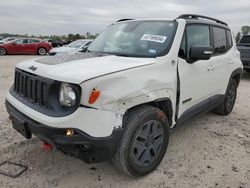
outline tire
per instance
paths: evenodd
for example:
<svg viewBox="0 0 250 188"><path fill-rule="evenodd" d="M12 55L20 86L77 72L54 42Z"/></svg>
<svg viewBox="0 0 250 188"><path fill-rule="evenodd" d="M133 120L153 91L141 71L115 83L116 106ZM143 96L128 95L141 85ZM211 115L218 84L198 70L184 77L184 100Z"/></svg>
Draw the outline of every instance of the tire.
<svg viewBox="0 0 250 188"><path fill-rule="evenodd" d="M233 79L232 79L229 85L226 93L224 97L224 99L222 103L214 109L214 112L220 115L224 115L225 116L230 114L234 106L236 100L237 94L237 82Z"/></svg>
<svg viewBox="0 0 250 188"><path fill-rule="evenodd" d="M116 167L126 174L133 177L138 177L146 175L155 170L162 160L165 154L166 150L168 146L169 136L169 124L166 116L163 111L155 107L145 105L140 107L136 108L129 112L128 117L123 126L125 127L124 133L121 142L118 147L113 157L113 162Z"/></svg>
<svg viewBox="0 0 250 188"><path fill-rule="evenodd" d="M38 55L42 55L42 56L46 55L47 52L45 48L41 47L38 49Z"/></svg>
<svg viewBox="0 0 250 188"><path fill-rule="evenodd" d="M0 55L6 55L7 53L6 49L1 47L0 50Z"/></svg>
<svg viewBox="0 0 250 188"><path fill-rule="evenodd" d="M246 72L250 73L250 69L244 69Z"/></svg>

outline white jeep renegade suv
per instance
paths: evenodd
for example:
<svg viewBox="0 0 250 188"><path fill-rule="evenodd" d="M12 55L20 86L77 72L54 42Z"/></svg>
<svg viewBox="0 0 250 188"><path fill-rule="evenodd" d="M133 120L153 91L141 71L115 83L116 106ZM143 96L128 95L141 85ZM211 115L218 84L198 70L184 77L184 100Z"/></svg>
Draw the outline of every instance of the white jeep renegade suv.
<svg viewBox="0 0 250 188"><path fill-rule="evenodd" d="M137 20L123 19L109 26L90 46L87 52L83 54L48 57L19 63L16 67L14 84L9 91L6 101L6 106L15 129L28 139L34 134L42 140L65 153L78 157L87 162L98 162L112 158L116 166L128 175L135 176L143 176L153 171L160 163L167 149L170 129L182 124L206 111L212 110L220 115L228 115L232 110L236 99L237 87L240 81L243 66L240 60L240 56L230 30L226 23L212 18L198 15L183 15L174 20L159 19L145 20Z"/></svg>

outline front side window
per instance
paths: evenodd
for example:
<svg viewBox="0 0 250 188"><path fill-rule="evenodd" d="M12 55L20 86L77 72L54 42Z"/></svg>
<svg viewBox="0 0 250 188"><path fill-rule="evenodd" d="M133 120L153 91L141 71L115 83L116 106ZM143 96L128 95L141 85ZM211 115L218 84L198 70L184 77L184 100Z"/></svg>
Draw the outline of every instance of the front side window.
<svg viewBox="0 0 250 188"><path fill-rule="evenodd" d="M88 49L91 52L97 52L101 53L108 54L133 57L155 57L165 55L168 51L172 44L176 28L177 23L172 21L131 21L127 22L122 22L114 24L110 26L94 40Z"/></svg>
<svg viewBox="0 0 250 188"><path fill-rule="evenodd" d="M192 46L211 46L210 37L210 35L209 26L203 25L198 25L194 24L196 25L188 25L186 28L187 46L187 56L189 56L189 53Z"/></svg>
<svg viewBox="0 0 250 188"><path fill-rule="evenodd" d="M179 51L179 55L178 53L179 57L184 58L188 57L187 56L186 49L186 36L185 33L182 39L181 45Z"/></svg>
<svg viewBox="0 0 250 188"><path fill-rule="evenodd" d="M25 40L23 39L19 39L21 40L16 40L15 43L18 44L24 44L25 42Z"/></svg>
<svg viewBox="0 0 250 188"><path fill-rule="evenodd" d="M217 54L221 54L226 52L227 50L227 44L226 33L225 29L224 29L217 27L213 27L213 31L214 39L214 53Z"/></svg>

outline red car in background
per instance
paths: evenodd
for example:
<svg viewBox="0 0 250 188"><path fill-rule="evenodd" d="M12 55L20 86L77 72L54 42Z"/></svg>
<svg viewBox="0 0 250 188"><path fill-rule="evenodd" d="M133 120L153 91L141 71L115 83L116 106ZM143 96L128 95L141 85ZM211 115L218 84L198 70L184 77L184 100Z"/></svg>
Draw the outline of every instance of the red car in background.
<svg viewBox="0 0 250 188"><path fill-rule="evenodd" d="M31 38L19 38L17 39L6 43L0 44L0 55L13 54L22 54L45 55L52 47L50 43L43 41L39 39Z"/></svg>

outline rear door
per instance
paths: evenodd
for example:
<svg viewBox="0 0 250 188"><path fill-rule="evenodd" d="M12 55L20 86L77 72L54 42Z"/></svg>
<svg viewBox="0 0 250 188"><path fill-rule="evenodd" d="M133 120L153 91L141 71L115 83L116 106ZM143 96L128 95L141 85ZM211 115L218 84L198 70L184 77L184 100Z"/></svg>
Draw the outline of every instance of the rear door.
<svg viewBox="0 0 250 188"><path fill-rule="evenodd" d="M37 47L40 41L36 39L28 39L26 47L26 52L30 54L36 54L37 52Z"/></svg>
<svg viewBox="0 0 250 188"><path fill-rule="evenodd" d="M214 68L211 72L216 79L216 81L213 86L216 86L216 93L214 94L220 95L224 95L226 91L231 74L233 71L234 64L233 66L234 61L230 58L234 57L234 52L232 48L232 43L231 32L227 29L220 27L215 26L211 26L212 35L213 41L213 56L210 58L212 59Z"/></svg>
<svg viewBox="0 0 250 188"><path fill-rule="evenodd" d="M209 25L199 24L191 24L186 26L186 29L180 49L178 62L179 80L180 84L179 93L180 91L179 100L179 109L178 118L182 116L184 119L182 118L183 121L190 118L201 111L205 110L209 106L210 98L215 95L216 91L216 85L215 87L217 81L212 72L213 66L213 60L199 60L193 63L192 64L188 62L189 57L189 53L192 46L200 45L212 47L212 38Z"/></svg>

